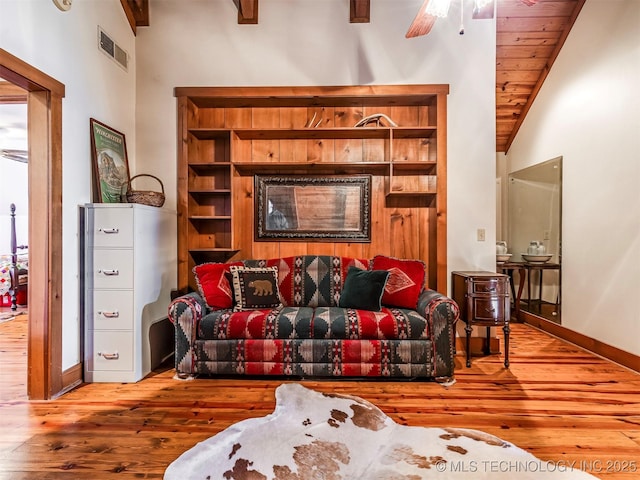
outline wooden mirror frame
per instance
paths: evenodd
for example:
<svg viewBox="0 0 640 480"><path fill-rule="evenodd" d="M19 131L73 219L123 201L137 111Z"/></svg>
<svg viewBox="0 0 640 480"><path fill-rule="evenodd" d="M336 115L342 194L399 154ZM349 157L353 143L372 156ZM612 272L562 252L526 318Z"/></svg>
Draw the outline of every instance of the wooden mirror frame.
<svg viewBox="0 0 640 480"><path fill-rule="evenodd" d="M309 241L350 242L371 242L370 226L371 210L371 175L339 176L269 176L255 175L255 241L299 241L303 239Z"/></svg>

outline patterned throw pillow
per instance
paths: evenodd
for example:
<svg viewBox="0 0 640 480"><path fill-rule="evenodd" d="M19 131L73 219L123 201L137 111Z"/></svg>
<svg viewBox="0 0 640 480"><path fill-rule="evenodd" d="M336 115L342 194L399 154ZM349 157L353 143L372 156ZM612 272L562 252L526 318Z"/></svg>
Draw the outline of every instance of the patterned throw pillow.
<svg viewBox="0 0 640 480"><path fill-rule="evenodd" d="M389 276L389 272L381 270L368 271L359 269L355 267L349 267L339 302L339 307L375 311L380 311L382 308L381 301L385 285Z"/></svg>
<svg viewBox="0 0 640 480"><path fill-rule="evenodd" d="M390 273L382 299L382 305L411 309L417 309L418 298L424 287L426 266L425 263L419 260L405 260L379 255L373 258L371 270L385 270Z"/></svg>
<svg viewBox="0 0 640 480"><path fill-rule="evenodd" d="M278 290L278 271L277 267L254 268L238 266L233 266L230 270L232 277L232 286L235 299L234 311L257 309L277 308L282 306Z"/></svg>
<svg viewBox="0 0 640 480"><path fill-rule="evenodd" d="M232 308L234 301L231 286L224 274L229 272L232 266L241 266L242 262L235 262L233 263L205 263L194 267L193 271L200 295L204 298L207 306L211 309L223 309Z"/></svg>

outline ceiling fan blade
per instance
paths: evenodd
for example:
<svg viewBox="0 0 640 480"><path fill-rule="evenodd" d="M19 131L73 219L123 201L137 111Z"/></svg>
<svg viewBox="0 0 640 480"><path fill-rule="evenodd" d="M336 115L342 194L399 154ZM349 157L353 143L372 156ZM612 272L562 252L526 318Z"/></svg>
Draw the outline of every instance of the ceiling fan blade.
<svg viewBox="0 0 640 480"><path fill-rule="evenodd" d="M407 32L405 36L407 38L411 38L428 34L431 30L435 22L437 17L425 13L430 0L424 0L424 1Z"/></svg>

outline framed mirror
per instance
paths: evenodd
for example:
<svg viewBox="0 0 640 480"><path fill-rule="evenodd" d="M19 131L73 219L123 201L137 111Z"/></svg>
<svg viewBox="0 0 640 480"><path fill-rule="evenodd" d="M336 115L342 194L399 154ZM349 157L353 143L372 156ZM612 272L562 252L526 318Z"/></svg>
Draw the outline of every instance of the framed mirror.
<svg viewBox="0 0 640 480"><path fill-rule="evenodd" d="M507 242L509 250L512 254L511 262L523 264L520 270L526 276L520 303L521 310L561 324L561 316L562 200L562 156L550 160L509 174L508 185L508 235ZM533 252L533 245L537 245L537 251Z"/></svg>
<svg viewBox="0 0 640 480"><path fill-rule="evenodd" d="M347 176L269 176L255 175L255 224L256 240L268 241L305 240L312 241L355 242L370 242L370 217L371 175Z"/></svg>

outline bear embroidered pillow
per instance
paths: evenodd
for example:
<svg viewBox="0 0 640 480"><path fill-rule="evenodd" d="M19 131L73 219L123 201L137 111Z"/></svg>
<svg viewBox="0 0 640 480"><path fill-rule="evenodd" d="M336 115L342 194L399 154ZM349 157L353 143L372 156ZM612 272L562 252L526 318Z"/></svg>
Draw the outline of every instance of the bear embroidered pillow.
<svg viewBox="0 0 640 480"><path fill-rule="evenodd" d="M277 308L282 306L278 289L278 271L277 267L254 268L237 266L232 266L230 270L235 301L234 311Z"/></svg>

